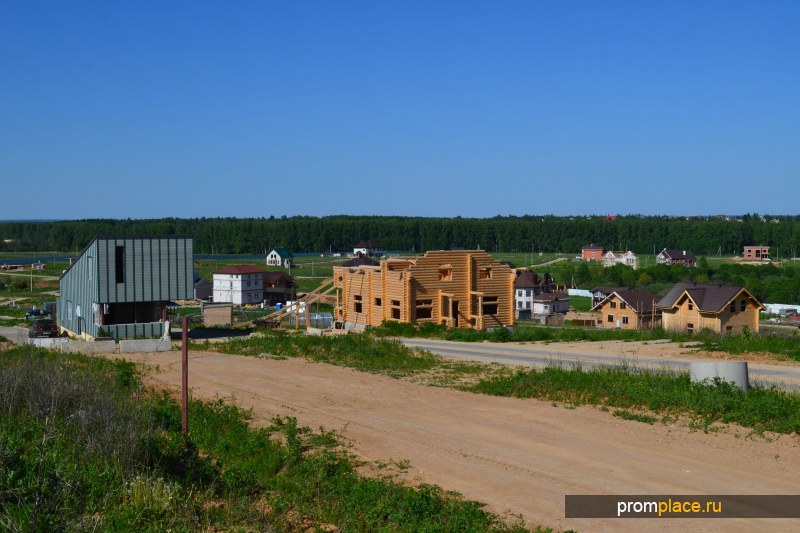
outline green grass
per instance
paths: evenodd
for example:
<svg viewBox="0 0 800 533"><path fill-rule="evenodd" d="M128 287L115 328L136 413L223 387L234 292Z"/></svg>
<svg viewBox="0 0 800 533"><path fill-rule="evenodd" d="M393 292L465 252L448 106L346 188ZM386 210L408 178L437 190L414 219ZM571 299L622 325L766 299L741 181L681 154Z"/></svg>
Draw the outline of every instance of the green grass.
<svg viewBox="0 0 800 533"><path fill-rule="evenodd" d="M745 333L738 335L731 335L720 337L712 334L702 333L696 339L702 342L702 348L709 351L718 351L736 355L746 353L767 353L781 355L794 360L800 361L800 343L796 337L784 337L756 335Z"/></svg>
<svg viewBox="0 0 800 533"><path fill-rule="evenodd" d="M211 349L223 353L267 357L273 356L288 357L304 357L315 361L354 368L363 371L386 374L397 377L405 376L431 369L440 364L440 359L429 352L410 349L397 340L375 339L366 335L341 335L326 337L313 336L275 331L265 331L259 336L230 340L220 343L190 343L190 349L195 350Z"/></svg>
<svg viewBox="0 0 800 533"><path fill-rule="evenodd" d="M586 297L574 296L570 296L569 301L571 307L575 308L576 311L581 312L587 312L591 310L592 306L592 298Z"/></svg>
<svg viewBox="0 0 800 533"><path fill-rule="evenodd" d="M532 342L536 341L555 342L598 341L645 341L661 339L668 339L678 341L689 340L689 336L672 334L659 330L648 330L642 331L614 329L602 329L567 327L548 327L518 323L513 332L502 328L492 331L483 331L461 328L451 328L431 323L414 324L386 321L380 327L369 330L369 334L378 337L415 337L467 342Z"/></svg>
<svg viewBox="0 0 800 533"><path fill-rule="evenodd" d="M4 351L0 360L0 523L4 529L33 531L70 530L122 531L257 531L322 530L332 524L343 531L527 531L520 523L507 523L482 509L482 504L463 499L431 485L411 487L389 480L362 477L334 434L300 427L293 418L274 419L270 427L257 429L249 426L249 413L222 401L190 403L190 432L187 439L180 433L180 411L176 402L164 394L149 393L142 389L133 363L21 348Z"/></svg>
<svg viewBox="0 0 800 533"><path fill-rule="evenodd" d="M688 375L659 373L623 366L593 370L571 369L555 366L539 370L522 370L511 376L484 380L467 389L475 392L503 396L534 398L565 403L569 405L598 405L624 409L639 409L661 414L686 415L702 422L705 428L716 422L739 424L759 432L770 431L781 433L800 432L800 395L773 388L752 387L746 392L728 383L719 381L709 385L691 382Z"/></svg>

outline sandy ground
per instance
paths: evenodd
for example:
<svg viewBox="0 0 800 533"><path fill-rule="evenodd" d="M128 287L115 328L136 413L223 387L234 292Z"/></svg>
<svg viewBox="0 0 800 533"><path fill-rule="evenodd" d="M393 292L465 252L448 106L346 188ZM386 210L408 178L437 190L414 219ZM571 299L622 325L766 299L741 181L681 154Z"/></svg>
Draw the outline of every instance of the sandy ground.
<svg viewBox="0 0 800 533"><path fill-rule="evenodd" d="M799 530L800 519L564 519L564 496L568 494L708 494L800 494L800 444L797 437L761 437L736 427L708 434L679 425L646 424L622 420L592 407L570 409L542 401L492 397L415 384L406 381L298 359L270 360L193 351L190 355L190 386L193 397L209 399L224 397L253 410L256 424L267 424L274 415L292 415L302 424L336 431L352 443L354 453L366 461L411 463L396 475L410 483L432 483L463 494L467 499L485 502L491 511L522 516L528 525L541 524L560 530L572 528L582 531L710 531ZM156 386L174 388L180 384L180 352L151 354L124 354L127 359L147 363L151 368L149 381Z"/></svg>

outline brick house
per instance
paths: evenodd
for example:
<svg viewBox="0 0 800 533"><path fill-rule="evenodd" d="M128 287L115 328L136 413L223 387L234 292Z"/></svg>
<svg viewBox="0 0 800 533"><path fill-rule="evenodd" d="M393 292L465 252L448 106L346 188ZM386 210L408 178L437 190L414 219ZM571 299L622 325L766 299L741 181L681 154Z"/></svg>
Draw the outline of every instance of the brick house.
<svg viewBox="0 0 800 533"><path fill-rule="evenodd" d="M586 261L603 261L603 247L592 243L583 246L581 253L581 260Z"/></svg>
<svg viewBox="0 0 800 533"><path fill-rule="evenodd" d="M769 253L770 247L768 246L762 246L744 246L743 251L743 257L745 260L762 261L769 261L770 257Z"/></svg>
<svg viewBox="0 0 800 533"><path fill-rule="evenodd" d="M746 328L751 332L759 333L759 312L765 308L747 289L737 286L685 282L676 284L656 305L662 312L662 322L665 330L691 333L705 329L721 334L739 334Z"/></svg>

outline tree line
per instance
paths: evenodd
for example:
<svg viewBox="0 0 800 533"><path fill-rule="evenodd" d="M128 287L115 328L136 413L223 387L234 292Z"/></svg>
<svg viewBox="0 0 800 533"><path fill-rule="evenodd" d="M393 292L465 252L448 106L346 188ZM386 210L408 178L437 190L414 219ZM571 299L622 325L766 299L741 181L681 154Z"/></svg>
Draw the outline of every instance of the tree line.
<svg viewBox="0 0 800 533"><path fill-rule="evenodd" d="M80 251L96 236L193 236L196 253L261 253L267 248L284 247L296 252L348 251L360 240L374 240L386 250L415 251L456 248L480 248L492 252L545 252L578 253L583 245L593 243L615 250L628 250L642 254L658 253L663 248L692 250L696 255L741 255L744 245L772 245L772 257L788 257L800 253L800 216L763 217L756 215L746 215L737 221L714 218L683 218L620 216L611 221L604 217L503 216L482 219L457 217L449 218L375 216L341 216L305 217L233 218L93 219L47 222L0 222L0 251Z"/></svg>

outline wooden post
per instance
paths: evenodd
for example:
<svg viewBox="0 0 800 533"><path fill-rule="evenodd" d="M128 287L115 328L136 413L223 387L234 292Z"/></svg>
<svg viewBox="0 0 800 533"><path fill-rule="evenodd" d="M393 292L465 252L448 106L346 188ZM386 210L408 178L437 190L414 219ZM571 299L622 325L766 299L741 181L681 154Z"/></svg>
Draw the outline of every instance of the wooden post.
<svg viewBox="0 0 800 533"><path fill-rule="evenodd" d="M188 435L188 316L184 316L182 319L182 379L181 402L181 413L182 431L184 436Z"/></svg>

